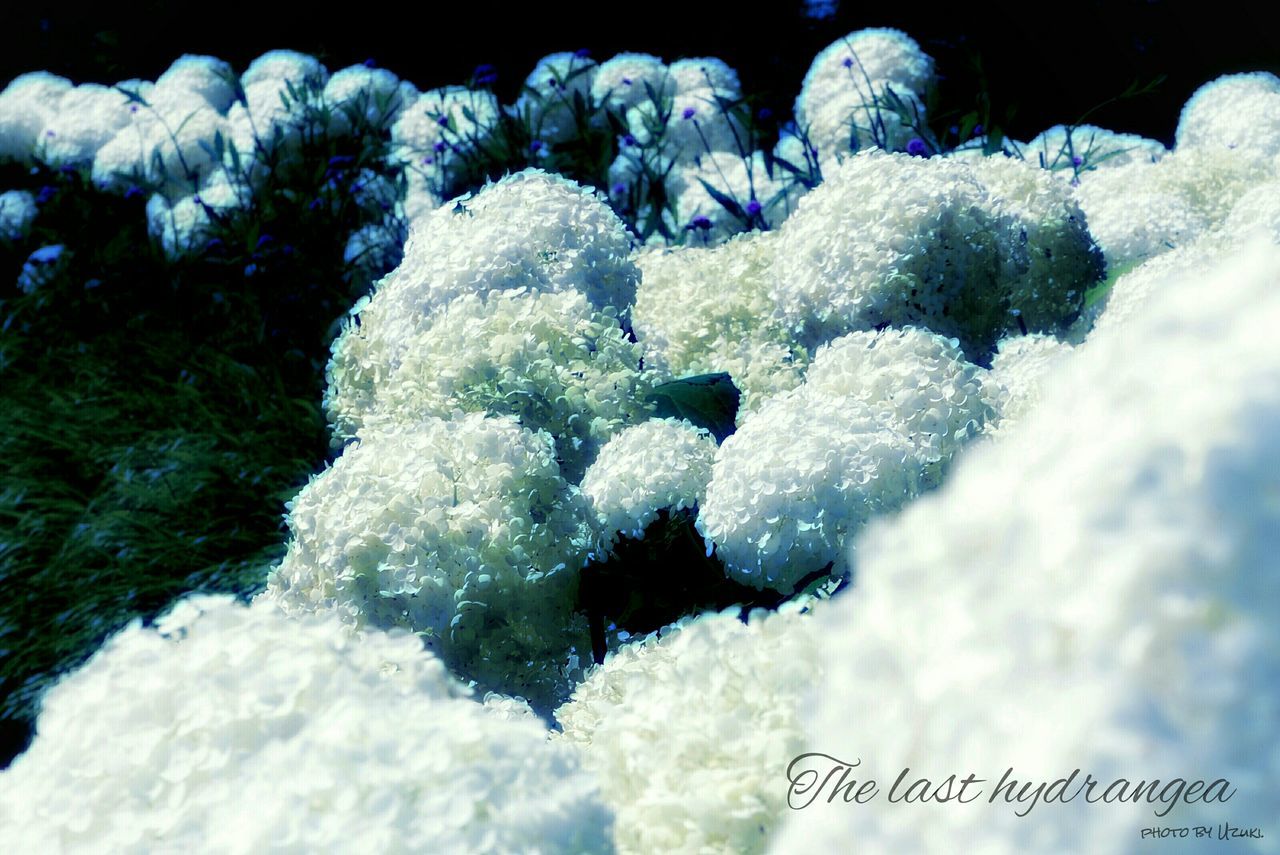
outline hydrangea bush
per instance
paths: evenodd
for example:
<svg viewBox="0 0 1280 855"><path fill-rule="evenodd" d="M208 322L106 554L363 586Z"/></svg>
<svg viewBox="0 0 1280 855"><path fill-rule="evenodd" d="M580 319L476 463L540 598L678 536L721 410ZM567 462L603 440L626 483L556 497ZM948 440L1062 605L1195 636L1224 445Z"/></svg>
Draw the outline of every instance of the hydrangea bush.
<svg viewBox="0 0 1280 855"><path fill-rule="evenodd" d="M1275 538L1273 493L1274 365L1265 331L1275 324L1280 164L1274 75L1231 75L1203 87L1185 105L1173 147L1077 121L1018 143L977 112L944 131L931 126L936 64L907 34L874 28L840 38L814 58L788 122L769 126L731 67L716 59L557 52L538 61L512 104L495 96L493 68L426 92L371 62L333 72L308 55L272 50L240 74L216 57L183 56L157 79L108 86L28 73L0 92L0 160L26 183L0 195L0 247L16 260L15 332L34 340L57 331L47 307L91 305L128 335L129 288L102 288L95 247L76 245L61 209L80 197L112 200L151 241L142 271L166 271L160 324L203 306L178 336L232 317L260 319L229 361L299 366L257 398L306 399L312 463L333 456L287 503L285 545L255 558L252 605L195 597L152 626L132 624L46 694L35 744L0 780L0 849L286 844L331 849L368 826L371 848L431 851L798 851L855 837L905 851L976 832L991 847L1065 846L1080 832L1100 851L1119 847L1130 817L1059 816L1040 830L1000 819L977 832L953 811L918 820L868 810L786 815L785 765L807 745L851 751L870 740L910 762L1007 749L1020 761L1170 762L1194 742L1252 787L1244 807L1260 811L1276 711L1266 697L1247 712L1236 672L1269 686L1276 672L1263 563ZM149 515L162 483L177 504L206 506L212 468L248 482L256 465L171 425L113 453L108 488L127 519ZM1074 710L1022 731L986 716L988 696L1022 702L1066 690ZM97 552L132 558L105 522L72 529ZM297 286L300 259L323 254L341 272L324 286ZM311 324L297 341L283 320L296 314ZM23 487L0 492L10 508L25 509Z"/></svg>

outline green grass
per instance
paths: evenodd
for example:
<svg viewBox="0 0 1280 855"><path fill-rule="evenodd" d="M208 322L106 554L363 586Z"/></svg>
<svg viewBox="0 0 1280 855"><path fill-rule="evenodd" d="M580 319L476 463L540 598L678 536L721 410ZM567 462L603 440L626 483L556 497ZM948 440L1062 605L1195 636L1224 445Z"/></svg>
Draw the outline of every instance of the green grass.
<svg viewBox="0 0 1280 855"><path fill-rule="evenodd" d="M0 248L5 283L0 291L0 591L0 765L25 747L41 693L57 676L85 660L110 635L138 616L149 620L188 590L250 593L264 584L267 570L284 551L283 505L329 455L321 403L324 361L336 322L368 284L345 281L342 251L357 214L353 208L285 216L258 209L251 222L226 225L224 247L188 261L167 262L148 238L142 199L125 200L95 192L78 173L30 175L9 171L6 186L55 187L28 241ZM11 285L31 249L55 241L72 251L66 270L28 296ZM274 231L272 241L259 245L264 223ZM251 258L256 268L251 278L243 269Z"/></svg>

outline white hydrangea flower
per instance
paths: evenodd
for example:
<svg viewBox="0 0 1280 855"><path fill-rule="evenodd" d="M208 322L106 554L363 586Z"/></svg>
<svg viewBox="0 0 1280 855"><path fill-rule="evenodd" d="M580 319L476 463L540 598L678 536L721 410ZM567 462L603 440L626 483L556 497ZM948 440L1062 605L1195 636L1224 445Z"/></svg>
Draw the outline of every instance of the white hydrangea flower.
<svg viewBox="0 0 1280 855"><path fill-rule="evenodd" d="M1245 236L1255 229L1269 235L1273 241L1280 243L1280 179L1258 184L1258 185L1243 194L1233 207L1224 224L1223 229L1227 234Z"/></svg>
<svg viewBox="0 0 1280 855"><path fill-rule="evenodd" d="M487 692L482 700L482 709L491 716L508 721L532 721L544 726L542 720L532 708L527 701L522 698L509 696L494 692Z"/></svg>
<svg viewBox="0 0 1280 855"><path fill-rule="evenodd" d="M657 105L650 101L644 102L628 110L626 116L628 130L640 146L654 149L671 162L682 166L691 165L707 153L722 152L742 153L750 143L750 139L738 113L729 109L716 99L732 97L725 93L702 90L673 96L669 105Z"/></svg>
<svg viewBox="0 0 1280 855"><path fill-rule="evenodd" d="M65 78L42 71L23 74L13 79L0 94L0 160L10 159L25 163L31 160L37 146L42 140L45 127L57 113L62 97L73 89L72 83Z"/></svg>
<svg viewBox="0 0 1280 855"><path fill-rule="evenodd" d="M771 271L777 232L743 234L712 250L693 247L640 253L636 259L642 274L632 318L636 338L645 349L645 365L665 379L719 372L728 372L741 394L739 421L773 395L795 387L801 380L809 356L803 348L795 347L784 326L776 320L770 292Z"/></svg>
<svg viewBox="0 0 1280 855"><path fill-rule="evenodd" d="M581 489L604 537L611 541L620 535L638 539L663 509L675 511L694 508L702 502L717 448L715 440L708 432L680 419L650 419L625 428L606 442L583 476Z"/></svg>
<svg viewBox="0 0 1280 855"><path fill-rule="evenodd" d="M0 240L9 241L16 241L26 237L30 231L31 225L38 213L38 208L31 193L18 190L11 190L0 194Z"/></svg>
<svg viewBox="0 0 1280 855"><path fill-rule="evenodd" d="M500 107L492 92L452 86L422 92L418 99L405 107L391 128L391 158L432 179L434 188L444 186L447 172L458 160L472 154L489 139L500 118Z"/></svg>
<svg viewBox="0 0 1280 855"><path fill-rule="evenodd" d="M225 114L235 98L235 90L232 84L233 72L229 63L211 56L183 55L170 66L155 82L155 88L158 93L170 93L198 97L220 114Z"/></svg>
<svg viewBox="0 0 1280 855"><path fill-rule="evenodd" d="M1082 163L1075 165L1086 173L1134 164L1148 164L1157 162L1169 153L1163 143L1136 135L1116 132L1089 124L1069 126L1055 125L1018 147L1024 159L1033 166L1046 169L1061 177L1071 178L1074 174L1073 158L1080 158Z"/></svg>
<svg viewBox="0 0 1280 855"><path fill-rule="evenodd" d="M827 168L849 153L874 144L878 140L891 150L902 150L914 133L903 127L899 115L883 105L889 89L917 111L920 121L924 122L924 109L921 98L934 79L934 63L909 36L899 31L885 28L872 28L855 32L831 44L816 56L807 73L795 105L796 124L805 129Z"/></svg>
<svg viewBox="0 0 1280 855"><path fill-rule="evenodd" d="M874 515L898 508L921 491L935 485L958 448L983 430L995 415L983 389L983 370L964 362L954 342L916 329L880 333L852 333L819 352L803 385L768 401L720 446L697 526L723 561L732 579L757 587L788 593L805 577L830 565L837 575L846 569L845 541Z"/></svg>
<svg viewBox="0 0 1280 855"><path fill-rule="evenodd" d="M35 741L0 777L0 848L13 852L190 851L482 851L612 851L610 812L570 747L548 742L541 723L492 715L411 635L372 631L356 636L332 619L288 619L267 602L244 606L225 596L193 596L182 601L152 629L136 622L115 636L84 666L64 678L45 695Z"/></svg>
<svg viewBox="0 0 1280 855"><path fill-rule="evenodd" d="M1032 334L1002 339L992 362L988 386L998 400L999 421L994 430L988 431L990 435L1002 435L1022 421L1033 411L1045 394L1051 392L1052 372L1074 352L1073 346L1052 336L1041 334Z"/></svg>
<svg viewBox="0 0 1280 855"><path fill-rule="evenodd" d="M355 65L336 71L326 82L322 93L324 102L332 110L329 131L342 134L352 131L352 115L359 115L373 127L391 127L409 99L398 77L387 69Z"/></svg>
<svg viewBox="0 0 1280 855"><path fill-rule="evenodd" d="M412 423L427 416L447 417L456 411L516 416L526 428L545 431L554 437L564 474L575 481L608 437L647 414L648 375L640 373L641 349L627 339L612 309L595 310L579 291L547 293L518 290L493 293L486 299L474 294L461 296L441 309L428 327L405 342L402 359L377 388L372 409L365 414L356 432Z"/></svg>
<svg viewBox="0 0 1280 855"><path fill-rule="evenodd" d="M1253 157L1268 158L1280 155L1280 78L1269 72L1248 73L1225 75L1200 87L1188 100L1182 110L1176 133L1177 150L1188 148L1229 148Z"/></svg>
<svg viewBox="0 0 1280 855"><path fill-rule="evenodd" d="M514 109L519 115L527 117L534 138L546 144L554 144L573 138L578 131L574 100L581 98L585 110L591 111L593 107L591 99L594 77L598 67L593 59L571 52L560 52L543 57L528 76Z"/></svg>
<svg viewBox="0 0 1280 855"><path fill-rule="evenodd" d="M706 94L713 93L735 99L741 97L741 86L737 72L720 59L712 57L700 57L677 60L669 65L668 76L677 94L684 95L699 93Z"/></svg>
<svg viewBox="0 0 1280 855"><path fill-rule="evenodd" d="M631 241L621 220L597 194L572 182L534 169L508 176L476 193L418 217L412 224L401 264L381 282L373 297L356 308L359 321L348 324L333 345L325 404L338 437L350 436L373 401L376 386L399 365L407 343L430 324L436 312L456 297L516 289L554 292L580 290L596 308L614 307L621 318L633 301L639 272L630 257Z"/></svg>
<svg viewBox="0 0 1280 855"><path fill-rule="evenodd" d="M92 163L92 178L97 185L110 189L121 190L140 179L163 190L171 198L192 193L204 180L221 167L213 149L215 137L220 133L225 140L230 138L231 127L219 112L188 93L168 90L151 94L145 105L130 105L131 121L114 134L110 141L97 150Z"/></svg>
<svg viewBox="0 0 1280 855"><path fill-rule="evenodd" d="M826 790L808 807L792 813L772 851L782 853L836 850L852 840L874 852L1133 852L1141 830L1155 825L1218 827L1228 808L1235 826L1263 825L1272 816L1280 777L1280 747L1275 738L1280 680L1280 647L1274 617L1280 604L1274 557L1280 547L1280 383L1275 331L1280 321L1280 248L1259 246L1233 253L1212 272L1172 270L1143 310L1121 329L1099 330L1056 376L1041 405L1002 440L971 450L943 490L868 531L858 542L856 595L835 599L818 631L829 648L858 652L831 662L806 727L807 744L843 760L862 759L857 778L890 781L905 767L940 784L945 775L975 773L989 796L1006 768L1020 781L1050 782L1080 770L1068 794L1089 775L1099 782L1092 803L1081 797L1024 813L1031 803L912 804L826 802ZM1097 804L1102 789L1121 777L1132 783L1176 778L1231 781L1231 803L1129 803ZM1221 851L1216 840L1197 851Z"/></svg>
<svg viewBox="0 0 1280 855"><path fill-rule="evenodd" d="M714 245L749 228L764 226L776 229L795 209L799 199L808 189L784 169L775 169L773 177L769 175L762 151L745 158L735 152L714 152L700 157L698 163L684 168L678 184L686 188L676 195L677 222L683 230L692 232L689 242L701 245ZM713 196L702 182L734 201L742 211L742 215L735 214ZM705 218L711 225L701 227L699 218ZM668 194L672 194L672 182L668 179Z"/></svg>
<svg viewBox="0 0 1280 855"><path fill-rule="evenodd" d="M796 212L780 227L771 293L780 318L804 346L811 348L850 330L919 324L957 339L977 358L994 346L1001 330L1017 326L1000 283L1019 248L1009 237L1016 221L992 197L967 165L945 158L924 159L869 150L847 159L825 182L800 200Z"/></svg>
<svg viewBox="0 0 1280 855"><path fill-rule="evenodd" d="M54 166L91 164L96 152L130 122L129 100L119 90L97 84L82 84L67 91L58 99L56 112L50 115L36 142L36 156L47 165Z"/></svg>
<svg viewBox="0 0 1280 855"><path fill-rule="evenodd" d="M32 252L21 268L16 283L18 290L29 295L44 287L65 268L71 255L62 244L43 246Z"/></svg>
<svg viewBox="0 0 1280 855"><path fill-rule="evenodd" d="M1138 262L1178 246L1187 245L1224 221L1237 201L1248 190L1271 176L1270 164L1244 151L1212 147L1192 147L1175 151L1155 164L1134 164L1090 174L1076 191L1078 200L1087 217L1089 228L1104 252L1109 266L1118 267Z"/></svg>
<svg viewBox="0 0 1280 855"><path fill-rule="evenodd" d="M1091 235L1084 214L1067 184L1053 179L1049 173L1016 158L997 155L970 162L969 167L991 196L995 207L1013 218L1013 225L1008 234L1010 245L1001 256L1008 262L1001 284L1009 299L1009 311L1022 321L1011 325L1037 332L1062 332L1081 310L1086 290L1105 276L1105 257Z"/></svg>
<svg viewBox="0 0 1280 855"><path fill-rule="evenodd" d="M158 192L148 200L147 211L149 233L160 242L166 257L174 259L202 246L209 237L213 220L209 212L220 215L228 214L247 204L249 199L249 189L229 180L223 172L215 172L198 193L181 197L171 204Z"/></svg>
<svg viewBox="0 0 1280 855"><path fill-rule="evenodd" d="M266 593L291 613L334 610L354 626L404 627L422 634L428 647L464 677L489 690L518 695L545 709L567 693L590 646L585 619L574 612L579 573L596 540L582 496L561 477L551 436L522 428L512 417L495 418L476 413L448 419L424 418L387 433L372 433L350 445L330 468L311 481L289 505L290 540L285 558L271 574Z"/></svg>
<svg viewBox="0 0 1280 855"><path fill-rule="evenodd" d="M254 59L241 77L242 87L247 90L251 85L262 82L271 82L280 89L286 89L286 81L297 87L309 82L323 86L328 79L328 70L315 57L290 50L271 50Z"/></svg>
<svg viewBox="0 0 1280 855"><path fill-rule="evenodd" d="M660 58L645 53L621 53L601 64L594 75L591 88L591 98L594 103L623 114L630 108L650 100L649 88L660 98L673 96L676 83L670 79L667 67Z"/></svg>
<svg viewBox="0 0 1280 855"><path fill-rule="evenodd" d="M823 659L813 617L791 606L777 612L755 611L744 624L734 611L686 619L660 633L615 650L575 691L573 699L555 712L566 741L581 747L584 767L596 774L616 815L615 842L620 853L762 852L786 811L785 769L791 757L805 749L800 717L802 700L821 679Z"/></svg>

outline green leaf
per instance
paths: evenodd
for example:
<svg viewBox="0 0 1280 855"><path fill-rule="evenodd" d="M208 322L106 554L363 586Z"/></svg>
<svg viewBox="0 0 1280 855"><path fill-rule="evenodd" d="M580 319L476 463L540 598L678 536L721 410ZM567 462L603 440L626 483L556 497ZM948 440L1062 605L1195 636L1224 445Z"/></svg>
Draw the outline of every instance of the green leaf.
<svg viewBox="0 0 1280 855"><path fill-rule="evenodd" d="M727 373L714 373L683 378L659 385L647 397L655 406L656 414L663 418L681 418L710 431L720 443L735 431L735 421L741 395Z"/></svg>
<svg viewBox="0 0 1280 855"><path fill-rule="evenodd" d="M713 199L732 215L745 221L749 219L742 207L731 197L714 187L702 178L698 178L699 182Z"/></svg>

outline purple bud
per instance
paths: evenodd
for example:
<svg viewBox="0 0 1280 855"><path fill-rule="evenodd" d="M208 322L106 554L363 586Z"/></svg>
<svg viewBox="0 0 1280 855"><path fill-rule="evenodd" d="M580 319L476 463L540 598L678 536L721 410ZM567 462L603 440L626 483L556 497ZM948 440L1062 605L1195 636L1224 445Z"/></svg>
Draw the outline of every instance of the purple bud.
<svg viewBox="0 0 1280 855"><path fill-rule="evenodd" d="M446 147L446 143L443 141L438 141L434 144L433 148L436 153L440 153L444 151Z"/></svg>
<svg viewBox="0 0 1280 855"><path fill-rule="evenodd" d="M696 110L692 107L686 107L682 113L682 118L685 120L689 120L693 119L696 114Z"/></svg>
<svg viewBox="0 0 1280 855"><path fill-rule="evenodd" d="M923 157L927 155L927 147L922 139L915 137L908 141L906 148L907 153L913 156L919 157Z"/></svg>
<svg viewBox="0 0 1280 855"><path fill-rule="evenodd" d="M1082 165L1083 161L1081 157L1077 156L1072 156L1072 163L1073 167L1078 167Z"/></svg>
<svg viewBox="0 0 1280 855"><path fill-rule="evenodd" d="M320 208L323 204L321 198L316 198L311 201L308 206L310 210L316 210Z"/></svg>
<svg viewBox="0 0 1280 855"><path fill-rule="evenodd" d="M766 107L760 109L757 113L758 120L763 121L769 120L773 114L771 109Z"/></svg>
<svg viewBox="0 0 1280 855"><path fill-rule="evenodd" d="M708 230L712 227L712 223L710 219L703 215L698 215L691 220L689 228L703 230Z"/></svg>
<svg viewBox="0 0 1280 855"><path fill-rule="evenodd" d="M338 155L330 158L328 162L329 166L334 167L340 167L351 163L355 160L352 156Z"/></svg>
<svg viewBox="0 0 1280 855"><path fill-rule="evenodd" d="M54 187L46 185L46 186L41 187L36 198L36 204L43 204L49 201L57 192Z"/></svg>
<svg viewBox="0 0 1280 855"><path fill-rule="evenodd" d="M614 184L611 190L614 195L621 195L627 192L627 184L620 182Z"/></svg>
<svg viewBox="0 0 1280 855"><path fill-rule="evenodd" d="M363 63L364 67L372 69L376 67L376 61L372 58L367 58Z"/></svg>
<svg viewBox="0 0 1280 855"><path fill-rule="evenodd" d="M447 115L443 115L438 117L436 121L439 126L448 128L449 122L449 118Z"/></svg>
<svg viewBox="0 0 1280 855"><path fill-rule="evenodd" d="M846 57L842 62L843 67L847 69L852 68L853 62L852 57Z"/></svg>
<svg viewBox="0 0 1280 855"><path fill-rule="evenodd" d="M628 77L623 77L621 83L625 86L631 86L633 83L632 79Z"/></svg>
<svg viewBox="0 0 1280 855"><path fill-rule="evenodd" d="M629 133L624 136L622 141L624 146L633 147L638 144L636 138L631 134Z"/></svg>
<svg viewBox="0 0 1280 855"><path fill-rule="evenodd" d="M749 216L754 217L760 214L762 207L758 200L753 198L747 203L746 210Z"/></svg>
<svg viewBox="0 0 1280 855"><path fill-rule="evenodd" d="M124 195L124 199L129 199L143 195L143 191L136 185L130 184Z"/></svg>
<svg viewBox="0 0 1280 855"><path fill-rule="evenodd" d="M587 48L582 48L574 51L574 57L581 59L587 58L590 56L590 52Z"/></svg>
<svg viewBox="0 0 1280 855"><path fill-rule="evenodd" d="M259 238L256 244L257 247L262 247L263 245L275 241L272 235L263 233Z"/></svg>
<svg viewBox="0 0 1280 855"><path fill-rule="evenodd" d="M978 124L973 128L972 135L977 136L982 134L984 130L983 125Z"/></svg>
<svg viewBox="0 0 1280 855"><path fill-rule="evenodd" d="M252 277L257 271L257 265L253 263L249 263L244 269L244 277Z"/></svg>
<svg viewBox="0 0 1280 855"><path fill-rule="evenodd" d="M422 161L424 165L430 165L435 162L435 158L431 157L425 157Z"/></svg>
<svg viewBox="0 0 1280 855"><path fill-rule="evenodd" d="M136 113L138 110L138 105L136 104L131 104L129 109L130 113Z"/></svg>
<svg viewBox="0 0 1280 855"><path fill-rule="evenodd" d="M545 145L543 141L539 140L532 140L529 147L531 153L536 154L543 150Z"/></svg>
<svg viewBox="0 0 1280 855"><path fill-rule="evenodd" d="M958 136L959 132L958 126L952 124L948 130L950 134Z"/></svg>

